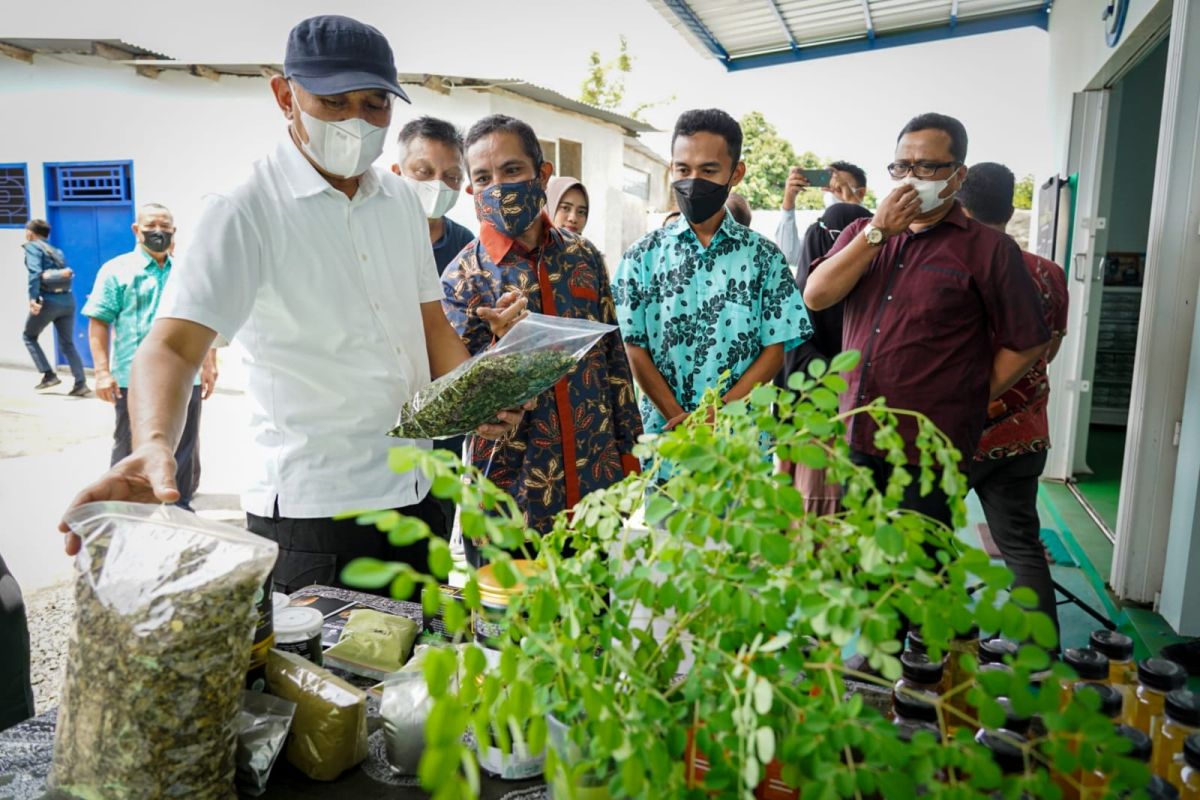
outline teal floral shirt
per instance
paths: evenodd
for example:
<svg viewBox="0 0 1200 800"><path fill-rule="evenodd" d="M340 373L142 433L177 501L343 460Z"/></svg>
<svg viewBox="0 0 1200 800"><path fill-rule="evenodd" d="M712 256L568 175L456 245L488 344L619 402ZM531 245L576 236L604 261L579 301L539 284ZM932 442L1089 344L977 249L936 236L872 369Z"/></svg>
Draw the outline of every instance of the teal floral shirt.
<svg viewBox="0 0 1200 800"><path fill-rule="evenodd" d="M726 388L735 384L768 345L782 344L787 351L812 336L812 328L799 291L779 249L773 242L736 222L728 212L708 248L703 247L683 217L650 233L630 247L619 264L613 286L619 322L626 343L648 349L654 363L685 410L695 410L707 389L716 386L725 370L732 374ZM639 404L646 433L660 433L668 422L644 394Z"/></svg>
<svg viewBox="0 0 1200 800"><path fill-rule="evenodd" d="M133 251L116 257L102 265L98 273L92 290L82 311L83 315L109 324L111 348L110 371L119 387L128 388L131 368L136 351L150 330L172 267L172 259L168 257L161 268L139 244Z"/></svg>

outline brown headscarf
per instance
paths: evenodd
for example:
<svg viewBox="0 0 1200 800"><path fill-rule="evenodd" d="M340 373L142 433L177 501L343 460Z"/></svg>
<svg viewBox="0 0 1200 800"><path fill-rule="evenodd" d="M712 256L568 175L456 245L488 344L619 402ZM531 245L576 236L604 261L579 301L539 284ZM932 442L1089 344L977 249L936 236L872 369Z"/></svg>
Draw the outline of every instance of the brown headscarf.
<svg viewBox="0 0 1200 800"><path fill-rule="evenodd" d="M578 187L585 197L590 207L590 198L586 188L579 179L567 176L554 176L549 180L546 191L547 199L546 210L552 221L556 214L558 205L562 198L571 188Z"/></svg>

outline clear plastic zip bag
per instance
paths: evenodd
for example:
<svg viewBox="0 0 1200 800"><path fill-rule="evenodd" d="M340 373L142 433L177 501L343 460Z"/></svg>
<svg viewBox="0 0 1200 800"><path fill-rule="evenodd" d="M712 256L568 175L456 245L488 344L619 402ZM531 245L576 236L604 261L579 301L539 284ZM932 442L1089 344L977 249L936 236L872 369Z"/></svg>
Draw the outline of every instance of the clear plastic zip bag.
<svg viewBox="0 0 1200 800"><path fill-rule="evenodd" d="M235 527L203 519L175 507L109 502L83 505L67 514L67 523L83 542L76 563L76 613L71 635L50 780L54 796L140 800L174 797L202 800L234 798L235 753L239 713L257 618L255 601L276 559L276 544Z"/></svg>
<svg viewBox="0 0 1200 800"><path fill-rule="evenodd" d="M530 313L514 325L501 339L420 390L401 408L397 424L389 435L409 439L442 439L469 433L483 424L494 421L499 411L517 407L541 394L571 372L587 352L607 334L616 330L616 326L591 321Z"/></svg>

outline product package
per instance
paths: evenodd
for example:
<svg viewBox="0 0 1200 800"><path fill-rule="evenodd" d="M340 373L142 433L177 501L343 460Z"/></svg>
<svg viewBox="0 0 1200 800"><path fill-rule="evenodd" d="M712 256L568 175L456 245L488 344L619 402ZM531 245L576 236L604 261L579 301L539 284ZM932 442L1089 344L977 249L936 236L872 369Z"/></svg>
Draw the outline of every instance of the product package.
<svg viewBox="0 0 1200 800"><path fill-rule="evenodd" d="M419 624L411 619L371 609L357 609L351 612L337 643L325 652L324 657L326 665L379 681L400 669L408 659L420 628Z"/></svg>
<svg viewBox="0 0 1200 800"><path fill-rule="evenodd" d="M313 780L332 781L367 757L367 714L365 693L297 654L273 649L268 656L267 681L271 693L292 702L297 706L286 750L288 761Z"/></svg>
<svg viewBox="0 0 1200 800"><path fill-rule="evenodd" d="M603 336L615 330L616 326L591 321L531 313L516 324L498 341L422 389L401 408L397 425L389 435L410 439L441 439L469 433L483 424L494 421L498 412L519 406L541 394L567 375Z"/></svg>
<svg viewBox="0 0 1200 800"><path fill-rule="evenodd" d="M243 695L242 708L238 717L238 736L236 756L236 776L238 789L242 792L257 797L265 792L267 782L276 759L283 750L296 708L296 704L287 700L259 692L247 691Z"/></svg>
<svg viewBox="0 0 1200 800"><path fill-rule="evenodd" d="M108 502L87 504L68 512L67 523L83 542L76 560L76 614L70 640L49 785L61 795L112 800L183 797L200 800L233 798L238 717L256 623L255 600L275 561L277 545L241 529L210 521L171 506Z"/></svg>
<svg viewBox="0 0 1200 800"><path fill-rule="evenodd" d="M383 698L380 707L388 762L395 769L404 774L416 774L425 743L425 724L433 704L425 681L423 668L426 655L431 648L427 645L418 645L411 660L398 672L383 682Z"/></svg>

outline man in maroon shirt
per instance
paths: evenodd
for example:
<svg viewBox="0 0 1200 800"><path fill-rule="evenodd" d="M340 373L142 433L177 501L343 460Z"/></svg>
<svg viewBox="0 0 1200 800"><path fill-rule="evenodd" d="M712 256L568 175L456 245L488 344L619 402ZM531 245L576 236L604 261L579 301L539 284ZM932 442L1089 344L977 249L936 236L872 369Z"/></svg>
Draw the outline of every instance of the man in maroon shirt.
<svg viewBox="0 0 1200 800"><path fill-rule="evenodd" d="M859 220L846 228L827 257L815 263L803 297L810 308L820 310L845 299L843 346L862 353L861 363L852 374L841 404L845 411L883 396L890 406L924 413L950 438L968 465L982 434L989 401L1002 395L1039 359L1049 339L1037 292L1013 240L967 217L955 197L966 175L967 133L959 121L940 114L924 114L911 120L900 134L889 173L899 184L880 204L872 220ZM876 425L866 416L855 416L847 434L854 462L872 469L877 484L885 487L892 469L873 442ZM918 480L907 485L902 505L951 525L951 512L945 496L937 489L922 497ZM916 473L916 421L902 416L898 427L907 442L908 470Z"/></svg>
<svg viewBox="0 0 1200 800"><path fill-rule="evenodd" d="M1049 349L1017 383L989 406L989 419L970 468L970 483L982 504L992 537L1014 575L1014 585L1032 587L1039 597L1038 608L1057 624L1056 601L1050 572L1040 538L1040 522L1037 510L1038 480L1046 464L1050 442L1047 413L1049 386L1047 368L1057 353L1067 325L1068 291L1064 272L1056 263L1027 252L1022 253L1024 263L1039 292L1044 319L1052 336ZM1000 163L973 164L958 196L964 210L970 218L1003 233L1013 211L1014 174Z"/></svg>

